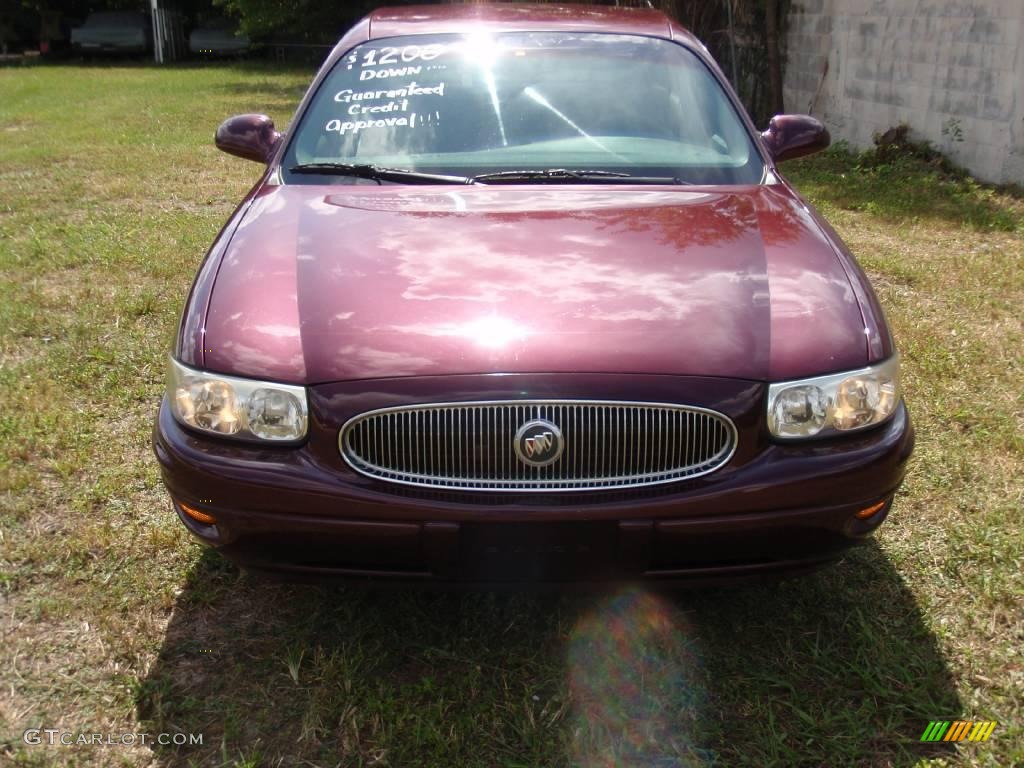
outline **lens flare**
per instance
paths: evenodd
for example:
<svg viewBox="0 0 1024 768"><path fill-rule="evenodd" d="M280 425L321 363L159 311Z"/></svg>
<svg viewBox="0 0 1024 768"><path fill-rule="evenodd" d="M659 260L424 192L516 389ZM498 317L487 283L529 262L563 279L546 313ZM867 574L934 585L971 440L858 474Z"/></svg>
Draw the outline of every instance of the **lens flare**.
<svg viewBox="0 0 1024 768"><path fill-rule="evenodd" d="M606 599L578 621L571 634L568 649L569 685L573 703L573 757L579 766L654 766L669 768L706 765L711 761L698 747L698 724L703 708L706 689L695 636L684 616L666 598L631 588Z"/></svg>

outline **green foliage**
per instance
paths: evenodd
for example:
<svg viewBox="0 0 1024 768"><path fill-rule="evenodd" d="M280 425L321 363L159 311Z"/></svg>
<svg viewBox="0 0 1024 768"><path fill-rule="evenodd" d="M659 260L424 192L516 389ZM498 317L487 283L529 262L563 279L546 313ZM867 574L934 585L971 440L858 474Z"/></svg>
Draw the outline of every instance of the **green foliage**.
<svg viewBox="0 0 1024 768"><path fill-rule="evenodd" d="M671 17L675 18L705 44L728 77L756 125L765 126L775 111L771 105L766 14L774 6L784 64L785 31L791 0L781 0L771 3L766 0L731 0L727 3L720 0L653 0L653 4Z"/></svg>
<svg viewBox="0 0 1024 768"><path fill-rule="evenodd" d="M907 481L878 537L833 568L791 582L659 597L632 590L617 594L450 594L270 584L242 576L215 553L200 553L170 509L150 443L153 415L163 389L163 368L182 302L203 252L262 169L215 150L211 130L228 114L258 111L274 115L283 129L312 73L250 63L227 66L45 66L0 70L0 329L0 632L5 663L0 664L0 765L90 768L118 766L370 766L459 768L605 766L946 766L1024 766L1024 708L1020 696L1024 579L1024 443L1022 439L1024 204L1019 196L952 175L911 152L893 152L886 162L869 162L844 147L784 165L784 171L840 232L869 273L903 353L904 386L918 435ZM36 748L22 743L23 729L42 726L114 733L203 732L204 744L191 748ZM917 742L928 721L937 717L999 720L990 742L927 747Z"/></svg>
<svg viewBox="0 0 1024 768"><path fill-rule="evenodd" d="M938 170L943 174L951 178L963 179L967 173L957 166L927 140L915 139L911 137L910 127L904 122L883 132L876 132L873 137L875 147L862 153L859 158L859 167L868 168L892 165L906 159L922 162Z"/></svg>
<svg viewBox="0 0 1024 768"><path fill-rule="evenodd" d="M327 2L323 0L214 0L214 4L224 10L226 14L238 18L242 29L254 39L270 39L317 44L333 44L357 20L383 3L370 0L356 0L344 3Z"/></svg>
<svg viewBox="0 0 1024 768"><path fill-rule="evenodd" d="M1024 207L1018 202L1023 196L1021 190L1008 187L1000 189L979 183L927 142L911 140L907 126L897 126L877 136L875 148L859 152L853 151L845 141L837 142L825 153L810 158L785 163L783 170L798 177L803 188L813 195L827 199L830 205L843 210L866 212L893 223L924 222L934 218L952 221L978 231L1024 232Z"/></svg>

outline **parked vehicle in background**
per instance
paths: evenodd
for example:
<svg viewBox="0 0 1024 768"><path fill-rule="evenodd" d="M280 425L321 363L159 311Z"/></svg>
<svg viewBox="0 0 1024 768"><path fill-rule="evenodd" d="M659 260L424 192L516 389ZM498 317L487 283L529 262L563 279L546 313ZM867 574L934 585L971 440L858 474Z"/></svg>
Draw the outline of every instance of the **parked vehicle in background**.
<svg viewBox="0 0 1024 768"><path fill-rule="evenodd" d="M84 25L73 30L71 34L71 43L75 52L83 54L116 54L123 55L144 54L152 51L153 43L152 26L148 16L135 12L97 12L89 15Z"/></svg>
<svg viewBox="0 0 1024 768"><path fill-rule="evenodd" d="M242 56L250 50L251 44L249 37L238 29L237 22L229 19L215 18L206 21L192 31L189 37L189 53L198 56Z"/></svg>

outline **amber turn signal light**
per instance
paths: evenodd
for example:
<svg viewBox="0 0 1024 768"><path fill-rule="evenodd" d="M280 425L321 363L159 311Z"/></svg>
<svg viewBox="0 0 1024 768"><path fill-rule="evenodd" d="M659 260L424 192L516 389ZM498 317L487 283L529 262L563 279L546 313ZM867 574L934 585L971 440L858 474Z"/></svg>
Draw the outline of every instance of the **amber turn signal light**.
<svg viewBox="0 0 1024 768"><path fill-rule="evenodd" d="M855 513L855 517L863 520L871 517L883 509L886 505L886 501L882 501Z"/></svg>
<svg viewBox="0 0 1024 768"><path fill-rule="evenodd" d="M188 516L201 523L208 525L212 525L216 524L216 520L213 516L179 502L180 507Z"/></svg>

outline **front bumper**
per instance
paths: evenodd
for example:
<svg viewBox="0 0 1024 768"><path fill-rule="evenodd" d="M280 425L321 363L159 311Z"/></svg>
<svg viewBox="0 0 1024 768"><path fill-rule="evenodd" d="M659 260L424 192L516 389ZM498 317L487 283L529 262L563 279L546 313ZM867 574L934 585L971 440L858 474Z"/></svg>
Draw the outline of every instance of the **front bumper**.
<svg viewBox="0 0 1024 768"><path fill-rule="evenodd" d="M448 582L579 582L612 580L715 581L802 570L830 560L872 532L886 517L914 446L914 434L904 405L885 425L857 435L800 444L760 443L711 476L649 490L518 495L494 493L412 491L354 474L324 443L336 438L336 425L318 420L314 401L311 443L298 448L260 447L210 439L180 427L163 401L155 428L154 447L165 482L184 525L198 538L247 568L320 577L334 576ZM183 504L215 517L215 525L201 524L181 510ZM884 508L864 521L855 512L884 501Z"/></svg>

